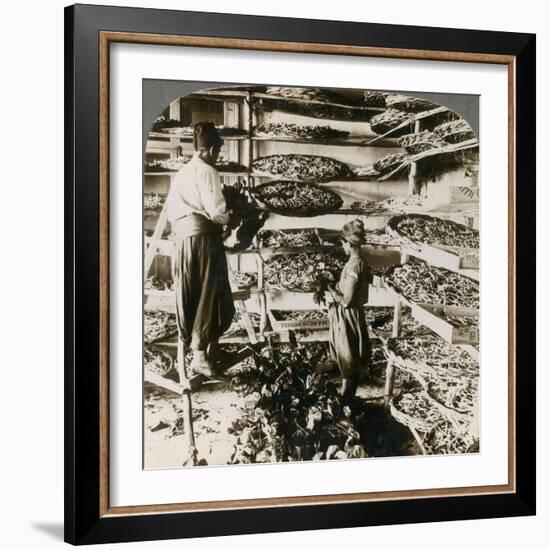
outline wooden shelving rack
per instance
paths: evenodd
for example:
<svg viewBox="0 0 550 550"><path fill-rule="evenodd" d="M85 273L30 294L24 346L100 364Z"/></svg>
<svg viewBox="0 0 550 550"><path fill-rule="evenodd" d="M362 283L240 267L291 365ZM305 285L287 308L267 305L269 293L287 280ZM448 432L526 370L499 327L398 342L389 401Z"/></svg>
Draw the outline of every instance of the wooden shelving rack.
<svg viewBox="0 0 550 550"><path fill-rule="evenodd" d="M410 120L382 135L366 135L329 139L293 139L274 136L256 136L253 131L257 125L256 101L264 99L309 104L326 103L308 99L276 97L269 94L251 91L235 90L202 91L189 97L224 102L236 102L243 107L243 133L238 135L228 135L223 138L226 142L245 143L243 164L249 171L240 173L220 173L221 176L235 176L239 181L243 181L249 189L253 189L258 178L253 172L253 161L258 157L259 145L264 142L283 142L301 145L319 145L352 147L398 147L398 140L391 136L404 126L414 124L414 133L422 131L425 122L431 117L447 110L442 107L412 116ZM242 251L238 255L255 255L258 281L256 287L250 291L236 291L235 297L244 307L244 311L239 310L247 317L245 302L246 297L254 297L258 300L261 318L259 333L252 336L249 330L250 341L262 341L268 333L268 310L272 304L272 297L276 295L287 294L289 298L296 298L296 294L288 291L273 291L266 287L264 279L264 264L266 257L261 248L256 247ZM147 276L156 253L164 253L168 247L164 244L159 245L166 223L166 214L163 208L159 216L153 235L146 239L146 250L144 268ZM402 303L382 287L375 290L376 297L374 306L394 307L394 336L398 336L400 331ZM417 165L414 159L410 164L408 178L408 195L420 194L420 176ZM192 140L190 135L174 135L168 132L157 131L150 134L154 138L169 139L174 148L179 142ZM312 309L317 308L307 293L301 293L300 308L308 307ZM386 399L390 398L394 371L390 365L387 372ZM350 105L331 104L336 107L344 107L348 109L368 110L374 113L383 112L384 108L368 108ZM342 209L334 212L335 215L362 215L357 210ZM145 176L173 176L171 172L146 172ZM278 254L296 253L305 251L301 249L294 250L269 251ZM403 248L400 261L407 261L411 253ZM356 177L352 181L373 181L372 177ZM170 291L162 291L162 297L170 296ZM387 219L393 215L389 213L379 217ZM330 185L330 181L322 185Z"/></svg>

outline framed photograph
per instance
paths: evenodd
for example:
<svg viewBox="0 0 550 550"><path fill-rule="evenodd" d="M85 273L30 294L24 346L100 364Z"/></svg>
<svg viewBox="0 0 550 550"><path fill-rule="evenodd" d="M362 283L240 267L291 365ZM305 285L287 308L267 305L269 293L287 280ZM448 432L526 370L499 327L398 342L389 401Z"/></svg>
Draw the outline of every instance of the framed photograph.
<svg viewBox="0 0 550 550"><path fill-rule="evenodd" d="M528 515L535 514L535 35L524 34L81 5L66 8L66 188L65 541L83 544Z"/></svg>

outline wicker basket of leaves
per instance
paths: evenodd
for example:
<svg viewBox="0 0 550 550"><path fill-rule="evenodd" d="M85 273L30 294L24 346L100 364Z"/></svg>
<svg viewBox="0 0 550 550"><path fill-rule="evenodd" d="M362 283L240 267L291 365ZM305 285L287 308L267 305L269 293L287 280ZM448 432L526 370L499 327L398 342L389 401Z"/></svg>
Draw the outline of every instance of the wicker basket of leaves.
<svg viewBox="0 0 550 550"><path fill-rule="evenodd" d="M444 420L444 418L438 408L434 407L432 401L427 398L421 386L418 386L410 392L404 392L394 398L390 402L390 412L395 419L402 424L419 432L428 433Z"/></svg>
<svg viewBox="0 0 550 550"><path fill-rule="evenodd" d="M476 136L469 124L463 119L459 119L441 124L434 129L434 135L448 143L452 143L454 144L476 138Z"/></svg>
<svg viewBox="0 0 550 550"><path fill-rule="evenodd" d="M399 143L402 148L410 154L416 154L427 151L440 148L445 146L447 143L432 132L428 131L424 131L422 132L407 134L403 136L399 139Z"/></svg>
<svg viewBox="0 0 550 550"><path fill-rule="evenodd" d="M398 94L388 94L386 97L386 104L388 107L396 109L400 111L417 113L431 110L439 107L439 105L424 99Z"/></svg>
<svg viewBox="0 0 550 550"><path fill-rule="evenodd" d="M372 117L370 121L370 126L373 132L380 135L385 134L395 129L394 136L404 135L410 133L412 128L411 127L414 123L414 115L393 109L388 109L385 111ZM396 129L402 125L404 126L398 129Z"/></svg>

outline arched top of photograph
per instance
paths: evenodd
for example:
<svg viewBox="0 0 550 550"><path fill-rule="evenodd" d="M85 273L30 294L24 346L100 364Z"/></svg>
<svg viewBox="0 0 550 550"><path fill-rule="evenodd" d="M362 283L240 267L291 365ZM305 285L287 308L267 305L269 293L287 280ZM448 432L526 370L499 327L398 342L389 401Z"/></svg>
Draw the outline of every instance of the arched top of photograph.
<svg viewBox="0 0 550 550"><path fill-rule="evenodd" d="M470 178L477 178L478 144L476 133L466 119L446 106L424 98L387 91L283 86L236 85L201 89L183 97L176 98L159 113L148 135L147 146L146 172L175 172L191 159L193 152L193 128L199 122L212 122L224 142L215 168L223 175L249 176L315 183L332 180L395 181L406 177L414 163L423 168L418 171L418 180L435 180L461 166L469 168ZM347 162L338 159L336 152L347 146L368 154L359 155ZM250 152L284 149L284 145L273 146L272 143L286 143L293 153L255 155ZM300 154L293 145L309 145L320 154Z"/></svg>

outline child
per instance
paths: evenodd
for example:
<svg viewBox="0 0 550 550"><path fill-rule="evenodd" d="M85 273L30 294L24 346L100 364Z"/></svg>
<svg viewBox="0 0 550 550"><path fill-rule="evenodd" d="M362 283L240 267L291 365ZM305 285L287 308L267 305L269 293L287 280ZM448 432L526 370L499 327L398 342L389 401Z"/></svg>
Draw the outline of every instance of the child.
<svg viewBox="0 0 550 550"><path fill-rule="evenodd" d="M371 273L366 259L361 256L361 246L365 241L363 221L357 219L345 224L341 231L344 250L349 258L342 271L338 284L329 285L329 291L332 298L328 313L330 325L329 330L329 338L330 350L332 358L338 365L342 375L342 384L341 393L347 399L353 398L356 392L361 368L365 368L368 364L370 352L370 345L365 317L364 304L368 301L369 285L371 278Z"/></svg>

